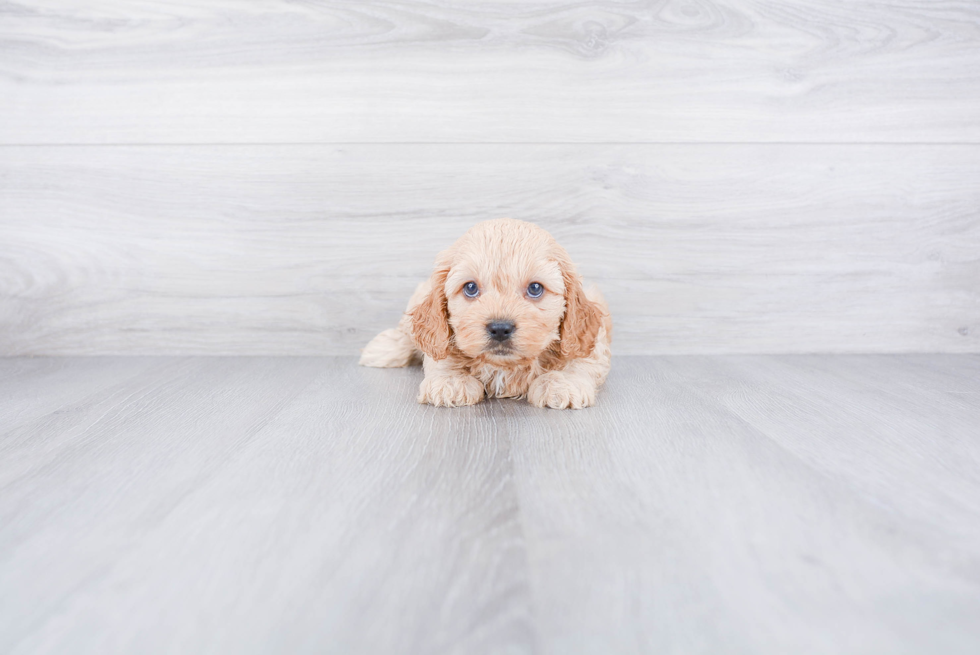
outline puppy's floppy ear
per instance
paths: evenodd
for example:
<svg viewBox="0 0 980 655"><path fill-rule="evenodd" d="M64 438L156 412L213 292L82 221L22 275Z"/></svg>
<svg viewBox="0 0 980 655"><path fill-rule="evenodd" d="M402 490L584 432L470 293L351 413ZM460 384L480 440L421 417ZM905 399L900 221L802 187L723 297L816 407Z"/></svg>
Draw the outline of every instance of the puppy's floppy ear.
<svg viewBox="0 0 980 655"><path fill-rule="evenodd" d="M412 335L418 349L436 360L444 359L449 355L452 335L450 326L447 299L445 293L445 285L449 270L449 266L438 266L430 278L431 290L423 300L411 310L412 328Z"/></svg>
<svg viewBox="0 0 980 655"><path fill-rule="evenodd" d="M566 308L559 330L561 355L568 359L572 359L588 357L593 351L599 330L602 324L602 310L595 304L587 299L581 279L569 261L560 262L565 286L565 300Z"/></svg>

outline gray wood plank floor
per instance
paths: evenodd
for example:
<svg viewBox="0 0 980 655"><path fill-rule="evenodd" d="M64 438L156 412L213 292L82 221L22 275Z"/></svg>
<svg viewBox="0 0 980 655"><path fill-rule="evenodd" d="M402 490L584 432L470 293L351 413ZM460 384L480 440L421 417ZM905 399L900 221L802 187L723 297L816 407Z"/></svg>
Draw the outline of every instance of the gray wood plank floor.
<svg viewBox="0 0 980 655"><path fill-rule="evenodd" d="M313 652L388 653L976 653L980 648L980 355L819 356L619 357L596 408L573 413L538 410L518 401L494 401L457 411L418 406L413 399L421 371L360 369L351 358L0 358L0 653Z"/></svg>

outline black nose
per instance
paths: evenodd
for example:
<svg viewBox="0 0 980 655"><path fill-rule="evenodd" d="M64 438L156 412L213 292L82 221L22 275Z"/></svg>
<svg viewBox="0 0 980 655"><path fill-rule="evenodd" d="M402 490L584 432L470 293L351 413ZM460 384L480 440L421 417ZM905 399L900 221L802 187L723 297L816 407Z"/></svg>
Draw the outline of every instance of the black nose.
<svg viewBox="0 0 980 655"><path fill-rule="evenodd" d="M510 321L494 321L487 324L487 331L491 339L501 342L508 340L512 335L515 330L515 324Z"/></svg>

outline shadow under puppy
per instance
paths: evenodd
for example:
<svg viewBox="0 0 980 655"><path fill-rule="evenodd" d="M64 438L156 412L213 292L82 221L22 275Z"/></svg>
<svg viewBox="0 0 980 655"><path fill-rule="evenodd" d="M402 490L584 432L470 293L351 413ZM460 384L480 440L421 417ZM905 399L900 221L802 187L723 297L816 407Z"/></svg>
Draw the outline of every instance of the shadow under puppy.
<svg viewBox="0 0 980 655"><path fill-rule="evenodd" d="M594 286L587 294L566 251L546 231L533 224L512 219L498 219L477 224L448 249L438 255L432 277L418 286L398 327L381 332L363 349L360 365L378 367L401 367L417 363L421 354L425 376L419 391L418 402L450 407L475 404L487 397L509 398L526 397L535 407L582 408L595 404L597 388L605 381L610 367L611 320L604 300Z"/></svg>

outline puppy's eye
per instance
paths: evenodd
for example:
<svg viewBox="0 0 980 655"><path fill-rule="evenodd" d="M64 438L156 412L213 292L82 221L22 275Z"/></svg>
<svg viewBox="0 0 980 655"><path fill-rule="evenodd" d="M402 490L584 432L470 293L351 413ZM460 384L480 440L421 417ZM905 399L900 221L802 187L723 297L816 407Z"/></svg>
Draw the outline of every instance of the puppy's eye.
<svg viewBox="0 0 980 655"><path fill-rule="evenodd" d="M544 288L541 284L536 282L533 282L528 285L527 289L527 293L528 297L535 299L540 298L543 294Z"/></svg>
<svg viewBox="0 0 980 655"><path fill-rule="evenodd" d="M476 283L471 281L465 284L463 288L463 292L466 297L471 298L476 298L479 294L479 288Z"/></svg>

